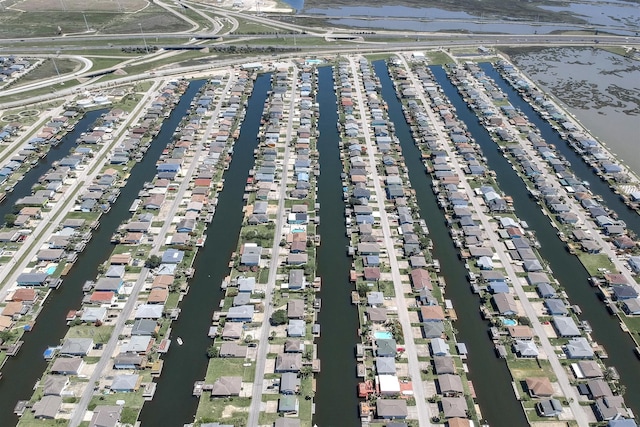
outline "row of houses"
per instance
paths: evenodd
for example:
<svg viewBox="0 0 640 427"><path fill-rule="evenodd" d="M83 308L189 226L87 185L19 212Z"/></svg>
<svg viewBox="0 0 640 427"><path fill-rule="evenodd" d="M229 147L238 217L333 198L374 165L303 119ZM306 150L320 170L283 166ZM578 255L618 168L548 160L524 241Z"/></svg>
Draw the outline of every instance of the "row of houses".
<svg viewBox="0 0 640 427"><path fill-rule="evenodd" d="M581 129L553 102L548 99L542 91L524 80L517 69L507 61L502 60L497 63L498 68L507 81L523 95L545 120L550 121L564 139L568 141L577 153L584 157L587 162L593 167L596 172L605 178L613 181L615 185L627 183L632 179L618 162L612 159L599 143ZM640 193L636 192L629 195L634 202L640 200Z"/></svg>
<svg viewBox="0 0 640 427"><path fill-rule="evenodd" d="M133 323L118 343L118 350L109 369L113 370L107 381L101 381L99 385L115 393L136 392L143 389L143 395L152 395L154 389L144 382L137 370L149 368L154 372L158 370L157 363L148 363L153 352L164 344L156 342L160 322L165 315L164 305L169 293L168 287L173 283L173 276L157 276L150 285L149 291L136 307L131 319ZM141 268L139 251L132 250L128 252L115 251L109 259L104 272L94 281L87 281L83 287L84 295L81 309L70 311L66 316L72 330L81 325L93 325L97 327L110 324L122 314L122 309L130 293L132 282L136 280L138 273L129 273L129 269ZM83 392L76 387L70 387L70 391L66 392L70 376L87 376L85 357L102 357L102 343L91 338L74 337L71 333L57 349L45 381L53 379L61 391L55 395L44 393L43 397L33 405L34 416L38 418L54 418L61 408L57 403L57 396L76 396ZM118 423L122 407L98 406L93 411L90 426L104 425L114 426ZM89 185L87 192L107 191L116 187L118 176L117 169L107 167L96 179L95 184L102 188ZM180 255L167 250L163 254L163 262L176 263ZM63 230L74 226L80 229L83 220L74 220L74 224L68 224ZM54 240L57 245L63 244L66 235L58 235Z"/></svg>
<svg viewBox="0 0 640 427"><path fill-rule="evenodd" d="M501 249L510 255L512 263L520 266L527 275L528 285L535 286L542 305L533 298L528 298L532 305L538 308L538 316L550 320L550 336L559 340L557 347L567 359L582 360L584 365L599 367L598 357L587 333L590 329L583 322L579 322L568 305L564 293L558 291L557 286L548 276L526 231L526 224L512 217L496 217L501 227L496 231L506 247ZM478 265L486 291L492 294L492 301L497 313L502 316L500 324L506 326L506 332L495 326L490 332L496 341L496 347L499 354L506 355L505 346L498 343L505 335L509 337L513 354L519 358L535 358L544 357L538 346L538 339L528 325L503 319L511 317L519 319L520 303L513 298L511 287L501 272L492 269L493 248L482 251L473 251L471 255L479 256ZM534 133L528 123L514 121L520 112L502 106L502 110L508 121L521 134L525 134L540 155L563 181L565 187L576 187L580 193L588 192L565 168L562 162L550 161L557 158L545 142ZM482 100L475 102L470 96L471 88L477 88L475 81L483 87L482 91L489 93L500 92L475 64L465 64L465 69L456 68L457 87L482 118L485 110L493 110L496 117L500 115L492 105L484 105ZM556 417L563 413L562 405L548 378L544 377L523 378L522 388L537 400L536 409L539 415L545 417ZM544 188L542 195L553 213L568 213L571 209L563 209L563 199L546 192L555 191L553 183L528 159L522 149L516 147L509 150L513 153L515 149L519 159L524 161L524 170L537 185L543 183L539 188ZM611 394L611 407L606 410L596 401L593 407L596 416L601 422L629 415L621 397ZM584 386L577 376L579 390Z"/></svg>
<svg viewBox="0 0 640 427"><path fill-rule="evenodd" d="M4 85L26 74L40 64L42 60L29 59L12 55L7 56L0 56L0 82Z"/></svg>

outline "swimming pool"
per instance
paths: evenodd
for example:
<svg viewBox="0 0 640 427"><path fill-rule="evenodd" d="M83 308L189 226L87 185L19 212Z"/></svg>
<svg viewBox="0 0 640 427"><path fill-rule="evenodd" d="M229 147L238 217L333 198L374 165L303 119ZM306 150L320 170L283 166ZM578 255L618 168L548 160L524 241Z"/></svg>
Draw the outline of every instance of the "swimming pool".
<svg viewBox="0 0 640 427"><path fill-rule="evenodd" d="M502 322L504 326L515 326L519 323L517 321L513 319L503 318L501 317L500 319Z"/></svg>
<svg viewBox="0 0 640 427"><path fill-rule="evenodd" d="M57 267L58 266L52 265L54 266L51 266L46 269L46 273L49 275L52 275L55 271Z"/></svg>
<svg viewBox="0 0 640 427"><path fill-rule="evenodd" d="M391 332L383 331L378 331L374 333L375 340L376 339L392 339L393 337L393 336Z"/></svg>

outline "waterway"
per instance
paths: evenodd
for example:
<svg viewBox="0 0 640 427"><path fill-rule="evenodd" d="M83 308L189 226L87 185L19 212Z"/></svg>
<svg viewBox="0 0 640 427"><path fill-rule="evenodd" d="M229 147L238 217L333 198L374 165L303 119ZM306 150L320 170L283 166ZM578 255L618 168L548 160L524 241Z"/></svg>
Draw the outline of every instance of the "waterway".
<svg viewBox="0 0 640 427"><path fill-rule="evenodd" d="M590 182L590 189L593 193L601 196L608 207L614 210L618 215L636 235L640 236L640 216L623 203L619 196L615 194L609 185L600 179L597 175L555 130L551 126L548 122L542 119L536 112L502 77L489 63L483 63L479 65L483 70L498 86L507 96L512 105L520 109L526 116L540 131L546 142L554 145L571 164L571 169L579 179Z"/></svg>
<svg viewBox="0 0 640 427"><path fill-rule="evenodd" d="M609 356L605 363L609 366L615 366L621 377L621 383L626 386L625 400L635 413L640 413L640 384L637 380L638 376L638 361L634 353L634 344L630 337L620 329L617 318L610 315L596 294L595 288L591 288L588 283L588 274L576 256L569 254L545 215L541 211L539 206L529 197L527 188L510 164L500 153L485 128L480 125L474 112L469 108L448 78L442 67L436 66L430 67L444 92L456 109L458 117L464 122L487 158L489 168L496 172L500 188L513 199L517 216L528 223L532 230L535 230L537 238L541 245L539 252L550 265L554 276L565 290L572 304L580 305L582 312L580 318L588 321L593 329L591 336L606 349Z"/></svg>
<svg viewBox="0 0 640 427"><path fill-rule="evenodd" d="M431 239L434 244L433 257L440 261L441 275L447 280L446 297L452 301L459 318L453 325L457 332L457 339L467 345L469 355L466 362L470 371L468 377L473 382L483 417L491 426L500 427L525 426L527 422L519 403L516 399L511 386L511 377L505 362L496 357L493 344L488 335L489 323L481 318L479 309L480 299L472 293L466 277L466 270L450 237L443 213L440 209L432 189L432 180L421 161L421 153L416 144L406 121L384 61L374 61L373 66L382 86L382 95L388 106L389 119L395 124L395 133L399 140L412 188L416 191L416 200L420 210L420 215L427 223Z"/></svg>
<svg viewBox="0 0 640 427"><path fill-rule="evenodd" d="M154 177L156 170L155 165L162 152L189 106L191 101L205 81L198 81L191 84L169 117L164 122L142 161L134 166L130 176L118 199L109 212L103 215L100 220L101 224L84 250L80 255L59 289L52 291L42 308L33 331L24 334L24 344L17 356L8 359L2 370L3 376L0 386L0 425L5 426L15 425L17 420L12 410L18 400L30 398L33 392L33 386L44 371L48 363L41 355L48 346L58 344L68 330L65 320L68 311L79 307L83 296L81 289L85 281L94 278L98 267L111 253L110 239L117 227L131 215L128 209L145 182L149 181ZM96 327L96 334L100 334L100 329Z"/></svg>
<svg viewBox="0 0 640 427"><path fill-rule="evenodd" d="M634 3L619 1L575 2L568 5L554 6L540 6L540 15L550 19L548 11L553 11L555 15L552 22L544 22L533 17L530 21L518 21L509 15L505 17L495 16L494 11L484 12L482 7L475 7L473 13L457 10L450 10L434 7L411 7L394 4L387 4L323 7L305 7L304 0L283 0L299 13L325 16L333 24L349 27L368 28L381 28L391 30L405 30L429 32L444 31L466 31L474 33L533 34L549 34L555 31L582 30L592 30L596 28L611 33L631 36L636 35L640 19L640 13ZM504 12L508 14L508 7Z"/></svg>
<svg viewBox="0 0 640 427"><path fill-rule="evenodd" d="M318 127L320 134L317 141L322 172L318 180L317 200L320 204L320 216L322 220L318 228L322 243L317 252L318 275L322 280L322 308L319 315L319 322L322 326L322 335L317 341L322 368L317 378L317 389L315 400L317 413L314 418L314 423L324 427L359 426L358 409L355 346L358 341L357 330L359 326L357 310L350 302L350 293L354 286L349 281L350 259L346 254L346 249L349 243L346 233L341 175L342 169L339 144L340 136L336 126L339 120L337 112L337 98L334 90L333 67L321 67L319 71L319 85L317 98L320 112Z"/></svg>
<svg viewBox="0 0 640 427"><path fill-rule="evenodd" d="M566 109L585 125L595 137L600 139L622 161L640 176L640 157L638 153L640 146L640 84L640 62L602 49L580 48L546 48L538 50L520 50L506 51L510 56L510 60L540 87L563 103Z"/></svg>
<svg viewBox="0 0 640 427"><path fill-rule="evenodd" d="M24 174L22 179L15 184L13 192L7 193L6 197L0 205L0 222L3 222L6 214L12 213L15 204L18 199L26 196L32 194L32 188L39 180L39 178L51 168L53 163L67 156L76 145L76 140L82 132L87 131L92 124L104 113L108 111L107 109L102 109L87 112L76 124L74 129L65 135L57 146L51 146L45 157L41 158L38 163Z"/></svg>
<svg viewBox="0 0 640 427"><path fill-rule="evenodd" d="M143 426L178 426L192 422L197 409L198 397L192 397L193 382L204 379L208 363L207 348L213 343L207 335L213 314L224 294L220 287L223 280L229 273L228 265L232 252L236 249L243 218L242 214L244 189L249 172L255 161L253 153L258 143L257 137L267 93L271 86L270 82L271 74L262 74L255 81L239 136L234 146L234 154L229 168L224 175L225 185L219 195L215 215L207 231L207 244L198 251L194 266L196 273L190 281L190 290L179 307L183 310L178 320L172 323L173 344L164 358L164 367L157 386L157 391L152 401L144 405L140 418ZM176 337L182 337L183 345L179 347L175 342Z"/></svg>

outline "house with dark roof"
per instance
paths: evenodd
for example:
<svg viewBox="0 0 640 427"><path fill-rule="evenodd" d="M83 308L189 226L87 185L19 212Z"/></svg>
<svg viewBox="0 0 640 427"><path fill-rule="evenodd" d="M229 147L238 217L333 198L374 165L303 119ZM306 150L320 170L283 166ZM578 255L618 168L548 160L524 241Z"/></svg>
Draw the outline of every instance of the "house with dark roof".
<svg viewBox="0 0 640 427"><path fill-rule="evenodd" d="M461 377L459 375L449 374L441 374L437 376L437 381L439 393L444 396L450 397L451 396L459 396L463 394L464 390Z"/></svg>
<svg viewBox="0 0 640 427"><path fill-rule="evenodd" d="M611 286L611 291L613 295L615 300L621 301L638 298L638 293L632 286L626 285L615 285Z"/></svg>
<svg viewBox="0 0 640 427"><path fill-rule="evenodd" d="M376 402L376 411L378 418L387 419L403 419L407 418L408 414L407 405L406 401L401 399L383 399L379 398Z"/></svg>
<svg viewBox="0 0 640 427"><path fill-rule="evenodd" d="M278 412L288 414L298 413L299 407L299 402L297 397L293 395L284 395L278 399Z"/></svg>
<svg viewBox="0 0 640 427"><path fill-rule="evenodd" d="M292 372L299 372L302 366L302 355L299 353L282 353L277 355L276 359L275 368L275 373Z"/></svg>
<svg viewBox="0 0 640 427"><path fill-rule="evenodd" d="M55 359L51 368L51 373L55 374L68 375L78 375L84 365L84 360L80 357L61 357Z"/></svg>
<svg viewBox="0 0 640 427"><path fill-rule="evenodd" d="M89 427L116 427L119 423L123 406L119 405L97 405L93 411L93 415L89 424Z"/></svg>
<svg viewBox="0 0 640 427"><path fill-rule="evenodd" d="M377 323L382 323L386 322L387 318L387 309L383 307L369 307L365 310L370 322Z"/></svg>
<svg viewBox="0 0 640 427"><path fill-rule="evenodd" d="M445 418L467 417L467 413L468 407L465 398L461 396L456 397L443 397L440 402L441 407L444 414Z"/></svg>
<svg viewBox="0 0 640 427"><path fill-rule="evenodd" d="M292 395L298 393L300 386L301 382L296 373L290 372L286 372L281 375L280 381L280 385L279 389L281 394L288 395Z"/></svg>
<svg viewBox="0 0 640 427"><path fill-rule="evenodd" d="M63 343L63 344L58 353L62 355L77 356L86 356L93 347L94 343L91 338L67 338Z"/></svg>
<svg viewBox="0 0 640 427"><path fill-rule="evenodd" d="M377 356L390 356L395 357L396 353L396 341L393 339L375 339L376 353Z"/></svg>
<svg viewBox="0 0 640 427"><path fill-rule="evenodd" d="M564 316L568 314L568 309L564 301L560 299L554 298L545 299L544 304L547 309L548 313L553 316Z"/></svg>
<svg viewBox="0 0 640 427"><path fill-rule="evenodd" d="M453 359L451 356L434 356L433 358L434 372L439 375L440 374L454 374L456 371Z"/></svg>
<svg viewBox="0 0 640 427"><path fill-rule="evenodd" d="M492 298L494 304L498 312L502 315L516 315L518 312L518 308L516 303L512 295L507 293L499 293L493 295Z"/></svg>
<svg viewBox="0 0 640 427"><path fill-rule="evenodd" d="M239 396L240 392L242 389L242 377L238 376L223 376L217 379L216 379L212 386L211 391L211 398L222 397Z"/></svg>
<svg viewBox="0 0 640 427"><path fill-rule="evenodd" d="M58 412L62 404L62 397L51 395L47 395L49 396L44 396L38 401L34 403L32 409L34 418L39 419L54 419Z"/></svg>
<svg viewBox="0 0 640 427"><path fill-rule="evenodd" d="M562 406L559 400L555 399L546 399L536 403L536 410L538 414L543 417L554 417L560 415L562 412Z"/></svg>
<svg viewBox="0 0 640 427"><path fill-rule="evenodd" d="M423 334L423 338L431 339L436 338L441 338L444 333L444 322L422 322L421 326Z"/></svg>
<svg viewBox="0 0 640 427"><path fill-rule="evenodd" d="M606 421L627 416L629 415L624 404L624 400L622 396L607 396L595 400L595 411L599 420L602 421Z"/></svg>

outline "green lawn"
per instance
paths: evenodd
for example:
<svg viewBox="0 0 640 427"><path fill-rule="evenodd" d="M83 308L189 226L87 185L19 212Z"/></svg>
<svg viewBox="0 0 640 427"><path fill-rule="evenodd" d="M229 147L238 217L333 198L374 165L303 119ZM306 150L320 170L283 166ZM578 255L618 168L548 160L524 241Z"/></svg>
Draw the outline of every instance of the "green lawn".
<svg viewBox="0 0 640 427"><path fill-rule="evenodd" d="M513 377L516 381L523 380L528 377L537 377L544 376L548 377L551 381L555 381L556 377L550 364L547 360L541 360L537 361L534 359L516 359L507 361Z"/></svg>
<svg viewBox="0 0 640 427"><path fill-rule="evenodd" d="M112 326L107 326L103 325L99 327L94 326L84 324L86 325L81 325L70 328L65 338L92 338L95 343L106 343L109 339L113 331L114 327Z"/></svg>
<svg viewBox="0 0 640 427"><path fill-rule="evenodd" d="M631 332L635 335L635 339L638 340L640 339L640 325L640 316L626 316L623 314L619 315Z"/></svg>
<svg viewBox="0 0 640 427"><path fill-rule="evenodd" d="M205 379L205 383L213 383L218 378L225 376L242 376L244 381L252 381L255 373L255 367L253 364L248 367L242 366L245 362L244 359L215 358L210 359Z"/></svg>
<svg viewBox="0 0 640 427"><path fill-rule="evenodd" d="M116 393L104 394L93 397L88 407L89 411L100 405L116 405L117 400L123 400L125 403L121 417L121 422L124 424L135 424L136 420L144 402L144 398L142 396L142 391L130 393Z"/></svg>
<svg viewBox="0 0 640 427"><path fill-rule="evenodd" d="M588 254L579 252L578 257L588 272L592 276L599 276L603 274L597 269L602 268L609 269L612 273L617 270L606 254Z"/></svg>
<svg viewBox="0 0 640 427"><path fill-rule="evenodd" d="M54 63L54 59L45 59L42 64L41 64L21 78L15 83L10 86L12 88L19 87L26 84L55 77L59 74L62 75L70 73L79 68L80 66L79 62L75 60L66 58L57 58Z"/></svg>
<svg viewBox="0 0 640 427"><path fill-rule="evenodd" d="M438 65L442 65L453 62L451 58L447 53L440 51L427 51L426 54L429 64Z"/></svg>

